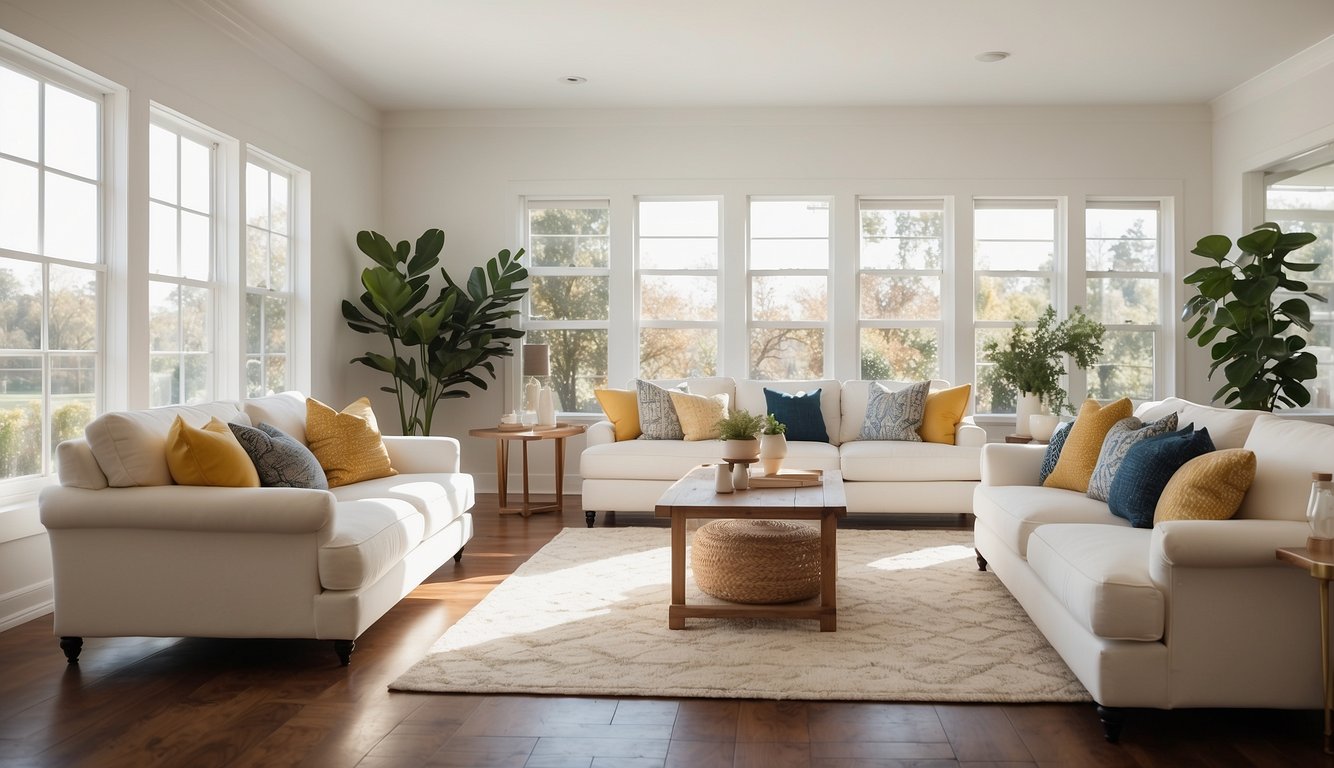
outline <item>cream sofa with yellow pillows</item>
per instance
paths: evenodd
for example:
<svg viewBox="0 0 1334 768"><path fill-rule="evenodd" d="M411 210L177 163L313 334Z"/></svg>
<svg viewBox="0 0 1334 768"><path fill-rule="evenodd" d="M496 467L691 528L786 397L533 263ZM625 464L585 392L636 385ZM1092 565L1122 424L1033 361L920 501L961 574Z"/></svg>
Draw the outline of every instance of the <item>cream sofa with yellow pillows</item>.
<svg viewBox="0 0 1334 768"><path fill-rule="evenodd" d="M821 390L819 406L829 442L789 440L784 467L842 471L850 513L970 513L973 490L980 480L979 458L986 432L967 416L972 401L965 392L957 420L952 424L953 444L857 439L866 414L871 381L805 380L794 381L736 380L725 376L654 382L666 388L684 383L689 393L709 397L726 396L729 407L760 414L768 412L764 389L791 394ZM721 460L718 440L677 440L617 439L616 426L609 418L593 425L586 431L586 446L579 460L586 522L593 526L597 512L620 511L651 512L662 493L694 466ZM880 381L887 390L898 392L913 382ZM932 380L932 393L951 388L946 381Z"/></svg>
<svg viewBox="0 0 1334 768"><path fill-rule="evenodd" d="M269 424L305 445L307 402L301 394L290 392L263 398L105 414L88 425L84 437L58 446L59 486L44 488L39 500L41 520L49 532L54 571L55 631L70 662L76 661L83 637L144 636L303 638L331 639L342 664L348 663L355 638L452 556L457 560L474 532L470 510L474 502L472 476L460 472L459 442L449 437L382 437L384 466L360 473L370 477L391 466L394 473L322 490L302 487L217 487L175 484L167 458L168 435L178 416L187 427L204 427L211 419L245 425ZM334 442L343 439L346 413L332 416Z"/></svg>
<svg viewBox="0 0 1334 768"><path fill-rule="evenodd" d="M1124 708L1242 707L1269 708L1319 708L1322 702L1316 581L1302 571L1277 561L1276 547L1304 546L1310 530L1304 518L1312 472L1334 470L1334 426L1207 406L1174 398L1141 406L1135 414L1147 424L1175 411L1179 427L1207 428L1216 450L1241 449L1254 453L1254 478L1231 519L1176 519L1167 522L1234 481L1230 479L1158 503L1153 528L1137 528L1109 511L1108 504L1077 491L1038 484L1044 446L989 444L982 450L982 480L974 495L975 537L979 566L992 571L1009 590L1097 702L1109 740L1116 740ZM1164 495L1176 484L1188 464L1174 474ZM1175 512L1164 507L1178 498L1185 501Z"/></svg>

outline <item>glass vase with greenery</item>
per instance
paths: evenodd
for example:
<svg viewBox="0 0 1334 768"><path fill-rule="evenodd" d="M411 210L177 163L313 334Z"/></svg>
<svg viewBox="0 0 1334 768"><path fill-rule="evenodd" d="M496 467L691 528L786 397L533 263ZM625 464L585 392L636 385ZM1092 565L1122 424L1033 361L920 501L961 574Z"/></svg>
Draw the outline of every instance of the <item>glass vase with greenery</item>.
<svg viewBox="0 0 1334 768"><path fill-rule="evenodd" d="M1073 408L1067 399L1067 392L1061 385L1061 377L1067 373L1067 357L1080 369L1091 367L1102 355L1105 326L1083 314L1081 307L1075 307L1068 318L1057 323L1055 308L1049 305L1033 327L1017 322L1008 336L1002 339L987 339L983 345L983 354L993 364L991 374L994 380L1021 393L1037 395L1054 414L1073 413Z"/></svg>

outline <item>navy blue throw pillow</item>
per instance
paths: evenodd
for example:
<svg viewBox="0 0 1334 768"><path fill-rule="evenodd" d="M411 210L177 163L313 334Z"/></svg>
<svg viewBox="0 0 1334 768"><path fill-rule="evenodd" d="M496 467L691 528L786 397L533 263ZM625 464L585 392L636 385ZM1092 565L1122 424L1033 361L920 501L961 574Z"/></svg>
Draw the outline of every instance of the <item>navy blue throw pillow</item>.
<svg viewBox="0 0 1334 768"><path fill-rule="evenodd" d="M1055 430L1049 440L1040 469L1039 485L1043 484L1048 476L1053 472L1070 431L1073 422L1063 422Z"/></svg>
<svg viewBox="0 0 1334 768"><path fill-rule="evenodd" d="M786 426L786 438L790 441L805 441L828 442L829 439L820 406L821 389L797 395L793 395L764 388L767 411Z"/></svg>
<svg viewBox="0 0 1334 768"><path fill-rule="evenodd" d="M1213 451L1214 446L1206 428L1195 431L1192 424L1181 430L1147 439L1133 446L1126 455L1111 484L1108 501L1111 513L1128 520L1137 528L1152 528L1156 504L1173 474L1191 459Z"/></svg>

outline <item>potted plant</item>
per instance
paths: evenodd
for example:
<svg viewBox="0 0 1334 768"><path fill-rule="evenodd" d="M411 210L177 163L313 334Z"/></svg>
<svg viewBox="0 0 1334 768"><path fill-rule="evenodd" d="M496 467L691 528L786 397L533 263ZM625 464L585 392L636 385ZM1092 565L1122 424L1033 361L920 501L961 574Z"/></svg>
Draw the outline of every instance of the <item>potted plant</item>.
<svg viewBox="0 0 1334 768"><path fill-rule="evenodd" d="M762 415L753 415L743 409L737 409L718 421L716 426L724 443L723 450L723 458L731 460L757 458L759 451L759 441L756 437L766 425L766 418Z"/></svg>
<svg viewBox="0 0 1334 768"><path fill-rule="evenodd" d="M983 353L993 363L992 374L993 380L1018 392L1020 397L1016 430L1026 434L1029 428L1027 417L1046 408L1056 415L1074 411L1061 384L1061 376L1067 373L1067 356L1080 368L1087 368L1101 357L1105 326L1083 314L1081 307L1075 307L1071 315L1058 323L1054 307L1048 306L1032 328L1017 322L1005 340L989 339L983 343Z"/></svg>
<svg viewBox="0 0 1334 768"><path fill-rule="evenodd" d="M441 400L471 396L465 385L487 389L487 382L478 375L479 368L495 379L494 358L513 355L509 340L522 337L524 332L504 324L519 311L507 308L521 299L528 289L519 285L528 275L518 261L525 251L502 250L483 267L473 267L465 287L455 282L446 270L440 269L445 285L433 299L428 300L430 272L437 265L444 240L443 230L429 229L416 242L415 254L407 240L394 246L381 234L367 230L357 233L357 247L377 264L362 271L361 308L344 299L341 312L351 329L360 333L384 335L389 341L390 356L369 352L352 360L391 375L394 386L380 388L396 396L403 435L430 434L434 409Z"/></svg>
<svg viewBox="0 0 1334 768"><path fill-rule="evenodd" d="M1303 382L1317 377L1317 359L1305 350L1306 340L1292 331L1296 328L1311 331L1310 307L1304 297L1324 302L1326 297L1309 291L1307 283L1291 278L1290 274L1318 270L1320 263L1288 261L1289 254L1318 239L1308 231L1283 233L1279 225L1268 221L1235 242L1240 252L1235 259L1228 258L1233 242L1223 234L1202 237L1191 252L1215 262L1188 275L1184 281L1198 292L1184 304L1182 320L1198 317L1186 333L1202 347L1211 346L1210 379L1221 366L1226 382L1212 396L1233 408L1272 411L1277 404L1299 407L1310 403L1310 394Z"/></svg>
<svg viewBox="0 0 1334 768"><path fill-rule="evenodd" d="M777 420L773 414L766 414L765 423L761 431L759 453L764 474L769 475L777 474L786 455L787 449L785 434L786 426Z"/></svg>

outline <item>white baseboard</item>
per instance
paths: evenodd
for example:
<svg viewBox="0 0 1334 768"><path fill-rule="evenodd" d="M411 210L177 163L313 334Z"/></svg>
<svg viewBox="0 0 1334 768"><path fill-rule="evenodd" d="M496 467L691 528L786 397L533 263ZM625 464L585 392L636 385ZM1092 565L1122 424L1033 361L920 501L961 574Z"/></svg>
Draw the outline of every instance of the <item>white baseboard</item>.
<svg viewBox="0 0 1334 768"><path fill-rule="evenodd" d="M53 581L49 579L0 596L0 631L5 631L51 612L54 606Z"/></svg>

